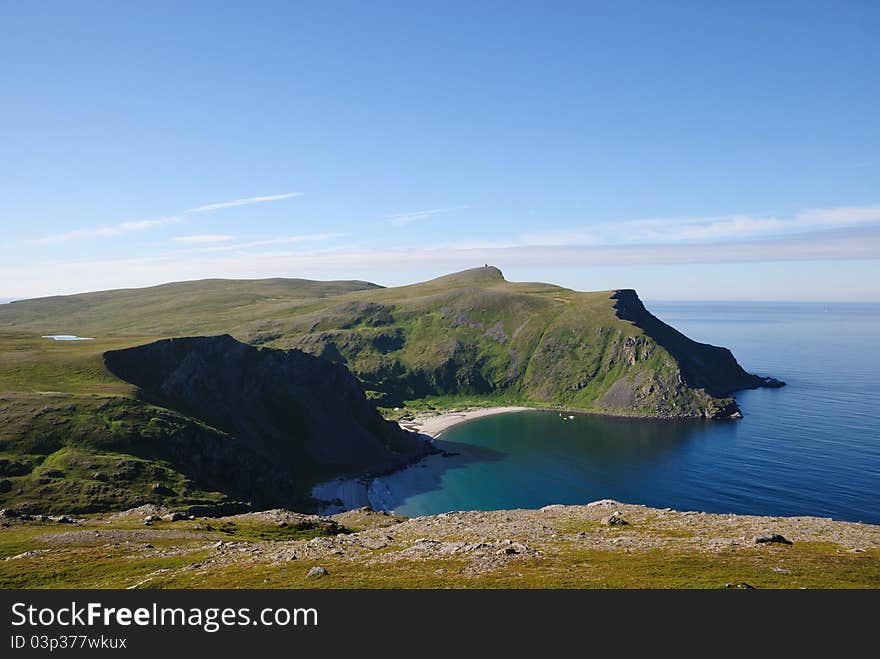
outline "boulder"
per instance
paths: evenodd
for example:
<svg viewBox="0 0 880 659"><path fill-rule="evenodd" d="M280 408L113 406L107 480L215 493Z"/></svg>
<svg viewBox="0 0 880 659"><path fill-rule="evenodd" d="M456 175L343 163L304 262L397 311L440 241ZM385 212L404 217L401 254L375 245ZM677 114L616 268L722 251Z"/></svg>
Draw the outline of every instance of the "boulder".
<svg viewBox="0 0 880 659"><path fill-rule="evenodd" d="M156 495L163 496L174 496L175 492L168 487L160 483L154 483L151 488L151 492Z"/></svg>
<svg viewBox="0 0 880 659"><path fill-rule="evenodd" d="M326 568L319 566L315 566L310 569L307 574L307 578L320 578L328 575L329 574Z"/></svg>
<svg viewBox="0 0 880 659"><path fill-rule="evenodd" d="M629 523L622 517L620 511L614 513L606 519L606 524L613 526L619 526L628 525Z"/></svg>
<svg viewBox="0 0 880 659"><path fill-rule="evenodd" d="M755 543L760 544L775 543L780 544L791 545L794 543L783 536L779 534L765 534L767 535L762 535L755 538Z"/></svg>
<svg viewBox="0 0 880 659"><path fill-rule="evenodd" d="M161 518L166 521L173 522L188 519L189 516L186 513L178 511L168 513Z"/></svg>

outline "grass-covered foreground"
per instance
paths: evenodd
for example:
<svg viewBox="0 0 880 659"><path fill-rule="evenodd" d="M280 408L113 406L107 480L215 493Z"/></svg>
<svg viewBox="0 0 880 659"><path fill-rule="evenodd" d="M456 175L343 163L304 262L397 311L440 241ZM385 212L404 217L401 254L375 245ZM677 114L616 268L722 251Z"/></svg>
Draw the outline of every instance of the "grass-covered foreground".
<svg viewBox="0 0 880 659"><path fill-rule="evenodd" d="M663 511L608 502L593 506L551 507L538 511L467 512L404 520L380 513L353 511L328 519L275 511L224 518L164 521L143 510L133 515L79 519L72 523L4 518L0 534L0 588L15 588L687 588L753 587L758 588L871 588L880 586L880 528L813 518L760 518ZM755 537L778 533L794 544L755 543ZM313 567L326 568L326 576L307 576ZM613 515L627 524L608 524Z"/></svg>

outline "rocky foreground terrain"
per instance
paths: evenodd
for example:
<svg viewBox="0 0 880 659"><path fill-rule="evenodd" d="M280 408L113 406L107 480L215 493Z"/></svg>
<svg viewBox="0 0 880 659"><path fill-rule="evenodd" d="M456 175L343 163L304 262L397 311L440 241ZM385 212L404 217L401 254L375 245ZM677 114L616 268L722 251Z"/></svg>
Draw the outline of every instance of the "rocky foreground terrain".
<svg viewBox="0 0 880 659"><path fill-rule="evenodd" d="M538 510L469 511L406 519L362 508L330 517L304 515L280 509L218 518L191 518L151 504L120 513L89 518L24 516L6 510L0 518L0 587L100 587L104 588L221 587L601 587L812 588L880 586L880 526L810 517L755 517L654 509L604 500L581 506L552 505Z"/></svg>

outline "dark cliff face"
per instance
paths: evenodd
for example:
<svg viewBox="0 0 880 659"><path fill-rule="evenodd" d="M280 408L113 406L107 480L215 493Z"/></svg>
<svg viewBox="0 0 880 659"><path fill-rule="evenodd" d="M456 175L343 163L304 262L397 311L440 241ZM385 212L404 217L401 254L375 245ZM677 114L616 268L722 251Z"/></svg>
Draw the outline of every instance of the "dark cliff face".
<svg viewBox="0 0 880 659"><path fill-rule="evenodd" d="M232 477L238 483L236 495L249 494L251 498L264 503L288 504L318 480L341 475L384 471L401 466L431 451L429 443L383 419L368 401L358 380L343 366L294 350L259 349L226 336L170 339L128 349L106 352L104 358L107 369L117 376L139 387L143 400L184 414L226 434L225 441L193 442L193 454L187 454L187 442L178 443L175 454L197 478L214 480L218 473L228 474L236 463L244 473ZM261 483L256 492L241 492L257 481Z"/></svg>
<svg viewBox="0 0 880 659"><path fill-rule="evenodd" d="M784 382L771 378L750 374L741 367L729 349L694 341L654 316L646 309L634 290L623 289L617 291L611 298L616 300L615 310L619 318L632 322L657 343L668 351L677 361L685 384L690 387L703 389L713 396L723 397L740 390L762 387L784 387Z"/></svg>

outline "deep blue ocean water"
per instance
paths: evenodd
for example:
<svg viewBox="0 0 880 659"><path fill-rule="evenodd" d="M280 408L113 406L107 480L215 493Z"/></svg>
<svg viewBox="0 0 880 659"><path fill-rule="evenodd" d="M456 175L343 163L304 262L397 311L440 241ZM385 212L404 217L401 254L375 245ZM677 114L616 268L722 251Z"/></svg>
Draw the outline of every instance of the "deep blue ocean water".
<svg viewBox="0 0 880 659"><path fill-rule="evenodd" d="M604 498L673 509L769 515L810 515L880 524L880 304L727 303L653 303L647 305L654 314L696 340L729 347L746 370L786 380L788 387L741 392L736 395L745 416L738 422L670 422L620 419L583 415L565 422L552 412L521 412L474 420L449 429L441 437L444 448L459 453L438 472L428 475L418 489L392 502L395 510L408 516L466 509L534 508L553 503L578 504Z"/></svg>

